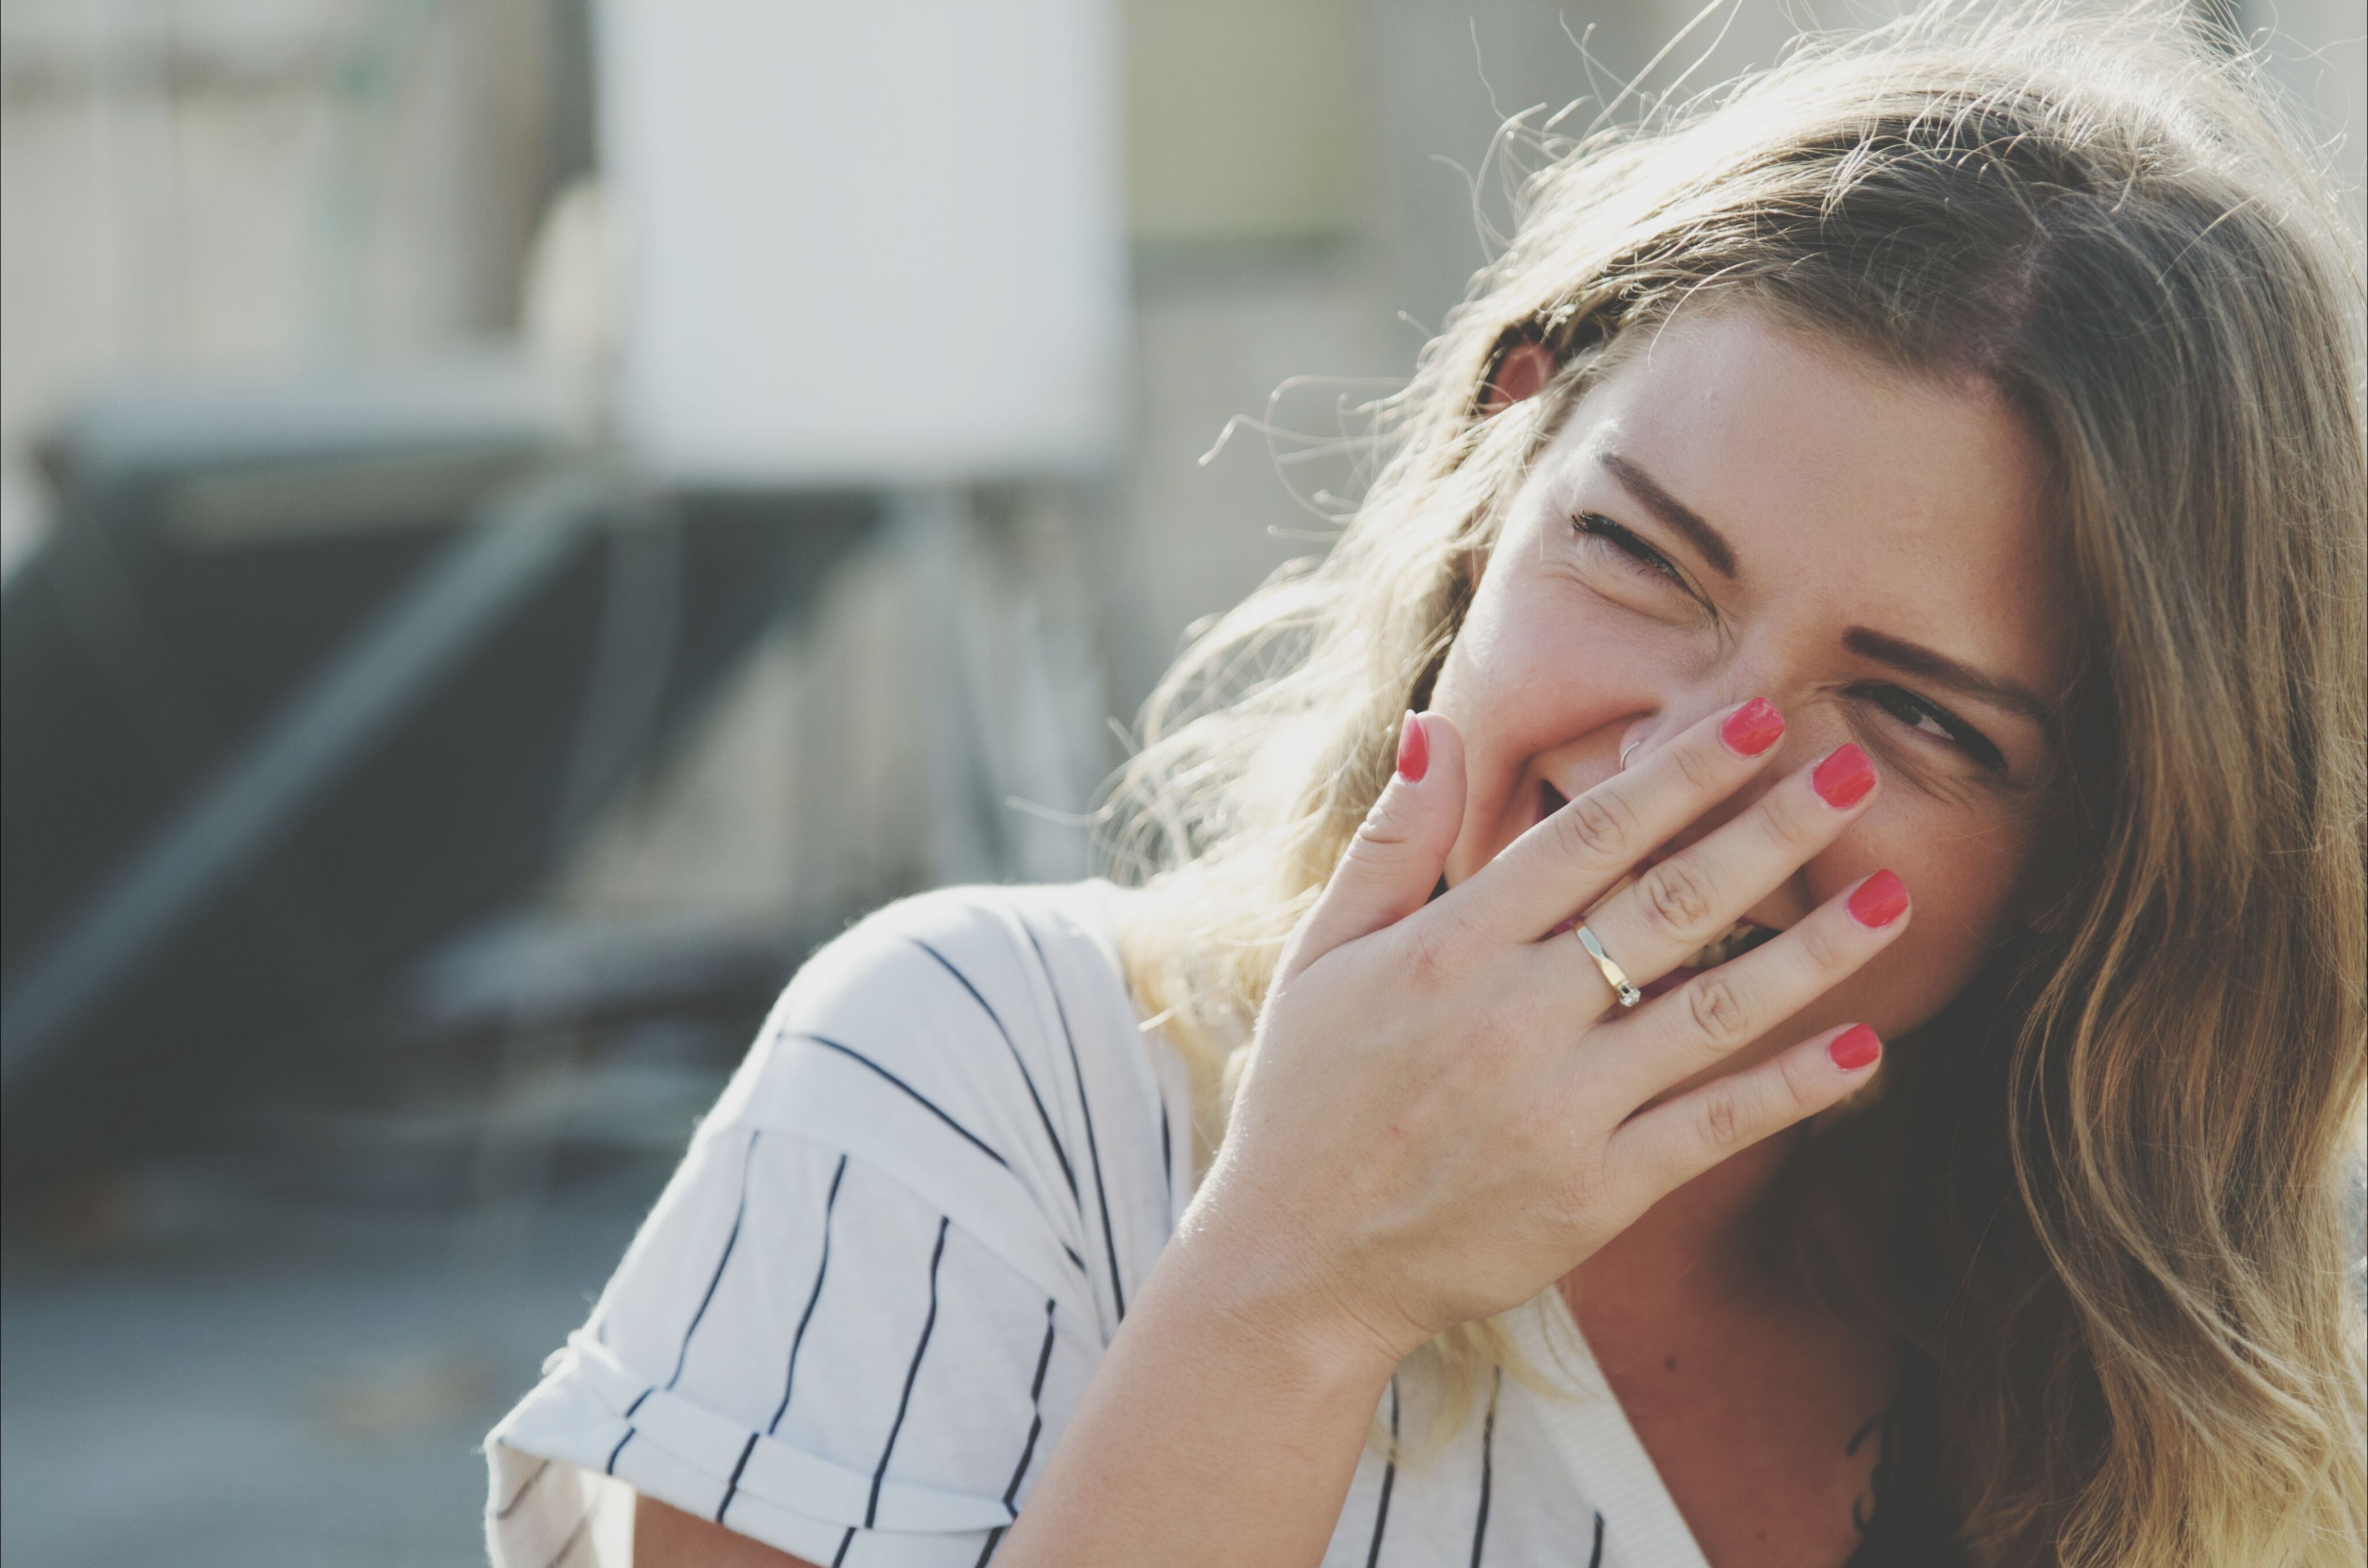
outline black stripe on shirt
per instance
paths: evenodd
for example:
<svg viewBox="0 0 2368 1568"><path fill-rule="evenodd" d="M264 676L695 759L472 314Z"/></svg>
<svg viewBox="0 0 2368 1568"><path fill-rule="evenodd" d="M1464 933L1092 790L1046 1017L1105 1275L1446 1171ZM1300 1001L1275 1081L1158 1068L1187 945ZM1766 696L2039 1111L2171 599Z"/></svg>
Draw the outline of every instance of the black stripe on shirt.
<svg viewBox="0 0 2368 1568"><path fill-rule="evenodd" d="M941 1218L929 1271L929 1302L928 1312L905 1379L897 1411L873 1477L863 1523L865 1529L873 1527L884 1478L898 1436L908 1411L911 1395L933 1330L938 1309L938 1276L951 1220Z"/></svg>
<svg viewBox="0 0 2368 1568"><path fill-rule="evenodd" d="M726 1511L736 1494L739 1480L758 1439L758 1435L751 1431L733 1469L725 1493L714 1517L714 1521L719 1524L723 1523Z"/></svg>
<svg viewBox="0 0 2368 1568"><path fill-rule="evenodd" d="M1170 1130L1170 1113L1163 1091L1160 1102L1160 1122L1162 1162L1162 1170L1169 1214L1173 1215L1173 1162Z"/></svg>
<svg viewBox="0 0 2368 1568"><path fill-rule="evenodd" d="M766 1432L775 1434L788 1408L794 1381L794 1375L803 1341L816 1307L826 1273L830 1247L832 1220L836 1199L848 1166L848 1155L840 1155L826 1199L822 1228L821 1254L809 1298L794 1332L785 1374L783 1393Z"/></svg>
<svg viewBox="0 0 2368 1568"><path fill-rule="evenodd" d="M973 1568L985 1568L1008 1527L997 1526L990 1530L979 1557Z"/></svg>
<svg viewBox="0 0 2368 1568"><path fill-rule="evenodd" d="M1089 1165L1095 1182L1118 1319L1123 1321L1126 1307L1106 1186L1099 1156L1098 1142L1080 1062L1070 1026L1052 967L1033 930L1023 917L1018 921L1034 951L1048 989L1052 994L1073 1070L1088 1146Z"/></svg>
<svg viewBox="0 0 2368 1568"><path fill-rule="evenodd" d="M909 937L956 979L985 1012L1004 1040L1035 1108L1073 1197L1082 1211L1082 1200L1076 1176L1042 1100L1010 1033L990 1004L973 982L930 944L914 936Z"/></svg>
<svg viewBox="0 0 2368 1568"><path fill-rule="evenodd" d="M631 1425L632 1418L655 1389L645 1389L627 1408L623 1417L628 1423L626 1431L612 1449L604 1468L604 1472L613 1476L617 1462L624 1449L635 1435L637 1429Z"/></svg>
<svg viewBox="0 0 2368 1568"><path fill-rule="evenodd" d="M1478 1501L1470 1562L1471 1568L1480 1568L1491 1500L1493 1433L1498 1398L1501 1392L1502 1369L1497 1368L1484 1424Z"/></svg>
<svg viewBox="0 0 2368 1568"><path fill-rule="evenodd" d="M548 1562L544 1568L557 1568L571 1555L586 1538L586 1532L598 1509L598 1502L587 1506L573 1529L564 1540L556 1552Z"/></svg>
<svg viewBox="0 0 2368 1568"><path fill-rule="evenodd" d="M546 1460L540 1463L525 1481L519 1484L508 1501L488 1516L491 1519L497 1522L508 1518L524 1499L538 1484L551 1467L551 1461Z"/></svg>
<svg viewBox="0 0 2368 1568"><path fill-rule="evenodd" d="M1395 1476L1395 1460L1398 1444L1399 1427L1399 1396L1394 1376L1390 1384L1391 1410L1391 1444L1383 1479L1366 1568L1375 1568L1383 1544Z"/></svg>
<svg viewBox="0 0 2368 1568"><path fill-rule="evenodd" d="M1054 1341L1054 1301L1048 1299L1046 1305L1046 1328L1031 1388L1031 1424L1019 1460L1003 1496L1005 1507L1016 1520L1016 1495L1031 1461L1033 1449L1042 1433L1041 1396Z"/></svg>
<svg viewBox="0 0 2368 1568"><path fill-rule="evenodd" d="M845 1532L831 1560L830 1568L841 1568L857 1533L855 1527L849 1527Z"/></svg>
<svg viewBox="0 0 2368 1568"><path fill-rule="evenodd" d="M1606 1524L1604 1515L1599 1510L1594 1513L1593 1544L1588 1568L1601 1568L1605 1542Z"/></svg>
<svg viewBox="0 0 2368 1568"><path fill-rule="evenodd" d="M868 1068L905 1093L996 1164L1008 1169L1008 1162L992 1147L896 1074L857 1051L837 1041L814 1034L800 1032L783 1037L817 1044L840 1053Z"/></svg>
<svg viewBox="0 0 2368 1568"><path fill-rule="evenodd" d="M700 1304L684 1333L674 1370L664 1386L670 1390L675 1387L683 1372L691 1338L712 1302L725 1267L734 1251L745 1215L750 1170L754 1150L762 1131L752 1131L745 1148L738 1199L733 1223Z"/></svg>

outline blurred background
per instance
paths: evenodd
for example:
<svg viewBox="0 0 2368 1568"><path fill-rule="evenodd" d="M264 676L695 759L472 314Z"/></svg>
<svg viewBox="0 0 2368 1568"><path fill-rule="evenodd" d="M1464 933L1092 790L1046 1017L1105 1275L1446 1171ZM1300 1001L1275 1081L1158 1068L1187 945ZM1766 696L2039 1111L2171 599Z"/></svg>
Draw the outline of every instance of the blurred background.
<svg viewBox="0 0 2368 1568"><path fill-rule="evenodd" d="M911 0L0 0L0 1075L6 1205L0 1270L0 1551L15 1568L139 1563L462 1565L482 1561L480 1438L584 1312L775 993L807 951L880 903L934 884L1084 875L1083 810L1126 744L1122 728L1190 627L1312 549L1355 483L1355 407L1395 384L1480 263L1503 197L1486 155L1503 116L1615 92L1697 11L1696 0L1014 0L993 7ZM2360 205L2363 49L2357 0L2226 0L2207 12L2256 33ZM1705 85L1775 55L1806 11L1736 0L1682 42L1645 85Z"/></svg>

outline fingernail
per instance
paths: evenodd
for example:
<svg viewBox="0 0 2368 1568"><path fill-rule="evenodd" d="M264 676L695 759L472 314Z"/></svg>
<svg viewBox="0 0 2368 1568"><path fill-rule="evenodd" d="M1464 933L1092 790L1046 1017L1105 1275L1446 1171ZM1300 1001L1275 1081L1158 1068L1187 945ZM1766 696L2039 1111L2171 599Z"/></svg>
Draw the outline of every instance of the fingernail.
<svg viewBox="0 0 2368 1568"><path fill-rule="evenodd" d="M1884 928L1895 921L1908 908L1909 899L1903 881L1892 871L1884 869L1870 877L1850 894L1847 902L1848 912L1861 926L1873 929Z"/></svg>
<svg viewBox="0 0 2368 1568"><path fill-rule="evenodd" d="M1844 1072L1857 1072L1875 1062L1881 1055L1881 1043L1873 1029L1862 1024L1856 1024L1845 1030L1828 1044L1828 1054L1835 1066Z"/></svg>
<svg viewBox="0 0 2368 1568"><path fill-rule="evenodd" d="M1813 787L1821 799L1839 810L1857 805L1873 788L1877 777L1871 760L1857 744L1848 743L1827 756L1812 772Z"/></svg>
<svg viewBox="0 0 2368 1568"><path fill-rule="evenodd" d="M1785 727L1782 715L1770 700L1762 697L1751 699L1731 715L1720 727L1720 738L1735 752L1747 757L1761 756L1781 738Z"/></svg>
<svg viewBox="0 0 2368 1568"><path fill-rule="evenodd" d="M1427 771L1429 760L1429 744L1420 718L1409 710L1403 720L1396 760L1396 772L1408 782L1418 782Z"/></svg>

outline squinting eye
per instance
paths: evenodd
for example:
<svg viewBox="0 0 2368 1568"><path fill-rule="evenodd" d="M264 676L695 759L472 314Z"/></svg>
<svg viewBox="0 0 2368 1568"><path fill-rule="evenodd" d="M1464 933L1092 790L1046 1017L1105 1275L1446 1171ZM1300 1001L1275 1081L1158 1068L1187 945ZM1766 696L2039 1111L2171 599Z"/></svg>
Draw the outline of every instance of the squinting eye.
<svg viewBox="0 0 2368 1568"><path fill-rule="evenodd" d="M1896 686L1875 685L1861 688L1870 700L1913 731L1962 750L1980 765L1994 771L2004 771L2004 756L1986 736L1952 712Z"/></svg>
<svg viewBox="0 0 2368 1568"><path fill-rule="evenodd" d="M1953 741L1957 737L1911 695L1894 687L1875 687L1868 694L1878 705L1908 726L1943 740Z"/></svg>
<svg viewBox="0 0 2368 1568"><path fill-rule="evenodd" d="M1682 586L1683 579L1668 560L1628 528L1598 514L1583 513L1573 518L1573 528L1580 534L1608 544L1641 570Z"/></svg>

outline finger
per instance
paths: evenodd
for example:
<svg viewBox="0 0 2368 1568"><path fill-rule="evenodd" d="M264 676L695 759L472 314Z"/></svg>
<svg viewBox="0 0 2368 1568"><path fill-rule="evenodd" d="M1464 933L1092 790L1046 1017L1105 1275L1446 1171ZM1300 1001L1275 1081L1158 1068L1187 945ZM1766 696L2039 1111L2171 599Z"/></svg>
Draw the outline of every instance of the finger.
<svg viewBox="0 0 2368 1568"><path fill-rule="evenodd" d="M1698 841L1651 865L1637 880L1588 915L1588 925L1606 951L1639 987L1679 969L1829 845L1870 806L1877 789L1873 765L1856 744L1846 744L1816 764L1779 781L1748 809ZM1582 948L1562 970L1569 977L1578 1006L1594 994L1603 979ZM1576 937L1557 937L1548 947L1575 943Z"/></svg>
<svg viewBox="0 0 2368 1568"><path fill-rule="evenodd" d="M1462 823L1466 790L1462 737L1452 722L1438 713L1408 714L1402 726L1397 768L1360 825L1327 885L1293 937L1277 976L1287 980L1332 949L1392 925L1422 907L1435 890Z"/></svg>
<svg viewBox="0 0 2368 1568"><path fill-rule="evenodd" d="M1679 989L1654 999L1590 1040L1591 1071L1610 1074L1630 1096L1625 1103L1636 1106L1728 1061L1737 1050L1772 1031L1864 965L1905 931L1911 912L1907 889L1896 875L1885 869L1864 879L1775 938L1725 963L1694 976Z"/></svg>
<svg viewBox="0 0 2368 1568"><path fill-rule="evenodd" d="M1605 1153L1606 1167L1622 1188L1623 1204L1641 1209L1755 1142L1829 1108L1867 1082L1881 1056L1881 1044L1871 1028L1857 1023L1815 1036L1763 1063L1714 1080L1633 1117L1615 1131Z"/></svg>
<svg viewBox="0 0 2368 1568"><path fill-rule="evenodd" d="M1755 699L1700 722L1630 768L1575 797L1524 835L1454 891L1482 926L1512 940L1531 941L1595 901L1648 854L1728 796L1760 769L1782 732L1783 719L1766 699Z"/></svg>

